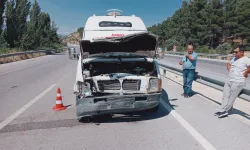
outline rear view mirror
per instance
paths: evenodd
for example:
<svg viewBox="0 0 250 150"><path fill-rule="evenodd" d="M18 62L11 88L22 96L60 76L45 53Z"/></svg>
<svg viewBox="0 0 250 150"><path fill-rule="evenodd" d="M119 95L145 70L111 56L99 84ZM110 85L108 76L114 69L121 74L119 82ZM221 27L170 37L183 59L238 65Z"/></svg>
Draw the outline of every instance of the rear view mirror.
<svg viewBox="0 0 250 150"><path fill-rule="evenodd" d="M157 51L156 54L156 58L159 59L163 59L164 57L164 51Z"/></svg>

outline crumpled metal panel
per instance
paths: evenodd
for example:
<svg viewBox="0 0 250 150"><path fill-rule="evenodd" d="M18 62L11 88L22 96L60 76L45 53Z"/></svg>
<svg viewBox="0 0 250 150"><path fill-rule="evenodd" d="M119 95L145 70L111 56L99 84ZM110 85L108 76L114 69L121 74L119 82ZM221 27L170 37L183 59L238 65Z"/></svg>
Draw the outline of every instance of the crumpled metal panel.
<svg viewBox="0 0 250 150"><path fill-rule="evenodd" d="M159 103L161 97L161 93L154 93L152 94L146 94L126 95L110 96L94 97L90 97L79 99L77 99L76 103L77 113L77 118L80 118L85 116L89 116L107 114L123 113L127 112L131 112L149 109L157 106Z"/></svg>

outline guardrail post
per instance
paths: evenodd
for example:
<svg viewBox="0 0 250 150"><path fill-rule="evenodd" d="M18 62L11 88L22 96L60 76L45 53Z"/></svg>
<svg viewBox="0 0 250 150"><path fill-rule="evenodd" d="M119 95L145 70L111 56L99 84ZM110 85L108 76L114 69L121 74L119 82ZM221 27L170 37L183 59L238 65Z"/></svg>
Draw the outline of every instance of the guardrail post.
<svg viewBox="0 0 250 150"><path fill-rule="evenodd" d="M163 69L163 76L166 77L166 69Z"/></svg>

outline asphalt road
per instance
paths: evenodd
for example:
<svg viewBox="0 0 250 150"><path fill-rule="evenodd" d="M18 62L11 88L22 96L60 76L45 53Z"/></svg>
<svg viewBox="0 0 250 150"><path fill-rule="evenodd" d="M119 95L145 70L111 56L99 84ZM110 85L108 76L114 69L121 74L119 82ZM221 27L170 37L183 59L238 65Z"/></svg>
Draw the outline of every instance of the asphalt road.
<svg viewBox="0 0 250 150"><path fill-rule="evenodd" d="M219 62L211 60L201 59L200 60L198 56L197 65L197 71L203 74L212 76L213 77L221 79L225 81L228 77L228 71L225 62ZM165 55L164 58L159 60L160 63L166 64L172 66L176 68L182 69L182 67L183 66L179 65L179 61L181 61L181 56ZM248 77L247 81L250 85L250 77Z"/></svg>
<svg viewBox="0 0 250 150"><path fill-rule="evenodd" d="M228 73L226 66L226 63L220 62L211 61L200 59L198 57L197 64L197 71L211 73L216 74L218 75L227 77ZM165 55L163 60L162 58L160 61L161 62L180 68L183 66L179 65L179 60L180 62L182 58L179 56L177 56Z"/></svg>
<svg viewBox="0 0 250 150"><path fill-rule="evenodd" d="M0 65L0 150L37 150L43 149L47 150L54 149L66 150L81 149L99 150L114 149L159 150L163 149L176 150L184 149L189 150L216 149L221 150L233 150L238 149L245 150L249 150L250 129L248 125L232 117L225 118L221 120L212 115L217 107L207 99L197 94L189 99L185 99L181 96L182 90L181 86L167 79L163 79L163 87L164 89L159 112L153 113L137 113L133 116L119 115L114 115L113 118L101 118L89 121L77 122L75 112L75 98L73 94L73 85L75 80L76 66L76 60L69 60L67 54L57 54L9 64ZM66 110L57 112L52 110L56 99L56 91L59 86L62 93L64 105L69 106Z"/></svg>

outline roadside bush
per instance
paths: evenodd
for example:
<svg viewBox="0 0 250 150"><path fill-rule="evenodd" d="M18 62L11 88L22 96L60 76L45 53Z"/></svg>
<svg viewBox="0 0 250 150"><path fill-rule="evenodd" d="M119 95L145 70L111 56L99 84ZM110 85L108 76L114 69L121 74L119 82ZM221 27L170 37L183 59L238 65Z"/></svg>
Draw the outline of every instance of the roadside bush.
<svg viewBox="0 0 250 150"><path fill-rule="evenodd" d="M216 52L219 54L224 54L224 55L228 54L232 51L232 47L231 44L227 43L222 43L224 44L220 44L217 48L216 46Z"/></svg>
<svg viewBox="0 0 250 150"><path fill-rule="evenodd" d="M217 53L215 52L217 51L212 48L210 48L207 46L202 46L198 47L194 50L198 53L202 53L213 54Z"/></svg>
<svg viewBox="0 0 250 150"><path fill-rule="evenodd" d="M14 48L0 48L0 55L3 54L13 53L18 52L22 52L23 50L22 49Z"/></svg>
<svg viewBox="0 0 250 150"><path fill-rule="evenodd" d="M174 39L168 39L170 40L166 40L163 44L164 47L167 48L167 51L172 51L173 50L173 46L176 45L176 51L181 52L179 51L184 51L184 49L179 42Z"/></svg>

